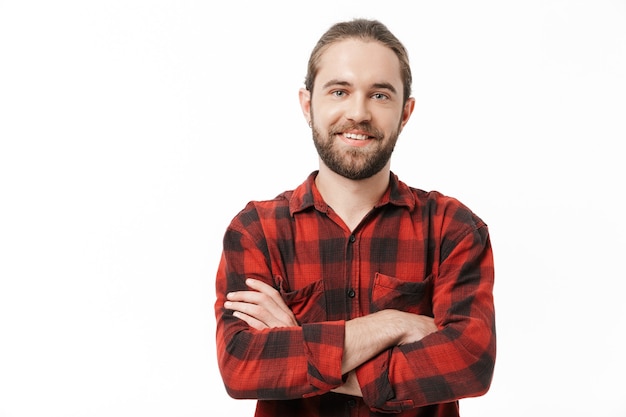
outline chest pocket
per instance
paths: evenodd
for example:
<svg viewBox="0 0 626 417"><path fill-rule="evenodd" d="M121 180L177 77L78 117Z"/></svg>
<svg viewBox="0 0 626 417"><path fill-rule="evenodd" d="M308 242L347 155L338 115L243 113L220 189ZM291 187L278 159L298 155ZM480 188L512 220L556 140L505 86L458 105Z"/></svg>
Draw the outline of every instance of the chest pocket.
<svg viewBox="0 0 626 417"><path fill-rule="evenodd" d="M432 288L433 284L431 275L423 281L417 282L403 280L380 273L376 273L374 284L372 288L371 299L372 312L379 311L385 309L393 309L418 314L432 316Z"/></svg>
<svg viewBox="0 0 626 417"><path fill-rule="evenodd" d="M277 275L276 279L279 284L279 291L284 301L294 314L299 323L314 323L326 320L326 301L324 289L324 284L322 280L316 281L302 288L292 291L284 291L283 278Z"/></svg>

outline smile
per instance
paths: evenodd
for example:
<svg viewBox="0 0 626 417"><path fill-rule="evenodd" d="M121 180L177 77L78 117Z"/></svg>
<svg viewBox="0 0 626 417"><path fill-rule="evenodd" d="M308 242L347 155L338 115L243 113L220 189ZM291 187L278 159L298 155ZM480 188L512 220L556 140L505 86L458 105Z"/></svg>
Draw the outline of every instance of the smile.
<svg viewBox="0 0 626 417"><path fill-rule="evenodd" d="M344 133L344 136L349 139L358 140L365 140L370 138L369 136L361 134L348 133Z"/></svg>

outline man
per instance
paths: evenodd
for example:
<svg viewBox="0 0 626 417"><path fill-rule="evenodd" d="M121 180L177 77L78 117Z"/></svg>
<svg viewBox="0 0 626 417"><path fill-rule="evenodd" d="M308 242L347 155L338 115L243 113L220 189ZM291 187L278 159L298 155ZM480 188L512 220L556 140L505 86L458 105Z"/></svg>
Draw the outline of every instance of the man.
<svg viewBox="0 0 626 417"><path fill-rule="evenodd" d="M304 88L300 92L300 103L319 155L319 167L295 190L284 192L272 200L251 202L233 219L224 236L224 248L216 279L217 356L227 393L234 398L258 399L256 416L374 416L392 414L399 416L458 416L460 398L483 395L490 387L495 359L495 323L492 291L494 276L492 250L486 224L456 199L406 186L390 171L390 158L399 135L413 112L415 100L411 96L411 75L406 49L381 22L359 19L335 24L324 34L312 52Z"/></svg>

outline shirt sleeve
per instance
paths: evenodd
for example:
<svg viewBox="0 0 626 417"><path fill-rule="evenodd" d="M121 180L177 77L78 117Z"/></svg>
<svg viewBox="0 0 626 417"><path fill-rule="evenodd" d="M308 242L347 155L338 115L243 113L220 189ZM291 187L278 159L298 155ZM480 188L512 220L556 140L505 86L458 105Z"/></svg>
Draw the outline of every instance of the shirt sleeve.
<svg viewBox="0 0 626 417"><path fill-rule="evenodd" d="M356 369L364 400L371 409L382 412L395 412L431 404L452 402L462 398L483 395L490 386L495 362L496 344L493 296L494 271L492 250L487 226L467 210L458 210L445 225L438 251L439 262L433 269L433 315L439 330L418 342L395 347L380 354Z"/></svg>
<svg viewBox="0 0 626 417"><path fill-rule="evenodd" d="M258 279L276 287L269 265L267 246L260 226L253 215L247 217L239 215L231 224L224 235L224 246L216 278L216 299L214 308L216 317L216 343L219 369L227 391L231 397L243 399L278 400L299 398L323 394L342 384L341 360L343 353L345 321L313 323L295 327L258 330L249 327L244 321L234 317L231 311L224 308L227 292L246 290L245 278Z"/></svg>

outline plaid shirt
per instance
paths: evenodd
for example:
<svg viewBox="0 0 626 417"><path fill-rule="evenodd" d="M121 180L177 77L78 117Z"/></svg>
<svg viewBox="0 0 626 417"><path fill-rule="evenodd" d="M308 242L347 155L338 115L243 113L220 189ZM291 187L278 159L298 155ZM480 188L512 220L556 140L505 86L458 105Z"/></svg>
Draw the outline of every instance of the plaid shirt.
<svg viewBox="0 0 626 417"><path fill-rule="evenodd" d="M224 236L224 248L217 274L216 287L217 350L219 367L228 393L235 398L258 399L256 417L287 416L372 416L394 414L398 416L458 416L458 398L483 395L490 386L495 360L495 321L492 291L494 279L493 257L487 225L459 201L436 192L428 192L408 187L391 172L389 188L380 201L352 232L322 199L315 185L314 171L297 189L283 193L272 200L251 202L233 219ZM331 393L332 389L342 384L341 363L344 346L344 326L346 320L376 312L382 309L395 309L433 317L439 330L417 342L390 348L358 367L356 372L364 398ZM300 327L254 330L223 307L227 292L247 289L244 282L247 277L259 279L278 289L300 323Z"/></svg>

